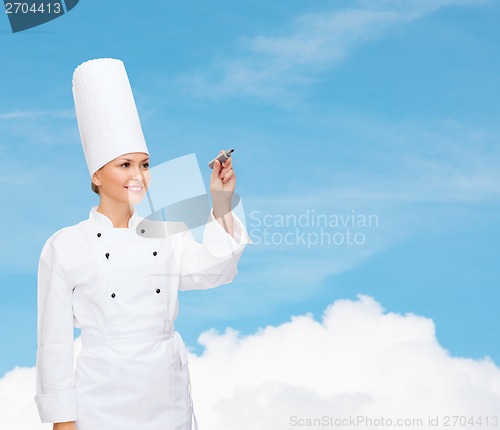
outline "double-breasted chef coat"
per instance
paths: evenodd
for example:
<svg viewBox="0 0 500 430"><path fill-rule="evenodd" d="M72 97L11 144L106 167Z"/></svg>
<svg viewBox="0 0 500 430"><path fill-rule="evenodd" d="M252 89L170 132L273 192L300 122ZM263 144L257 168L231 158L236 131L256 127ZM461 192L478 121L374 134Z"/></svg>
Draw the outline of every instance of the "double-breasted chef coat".
<svg viewBox="0 0 500 430"><path fill-rule="evenodd" d="M237 274L237 265L246 243L252 243L240 219L233 213L233 239L215 219L212 211L204 232L202 245L195 240L185 223L152 221L139 216L134 208L127 228L114 228L111 220L92 206L88 219L57 231L46 242L41 253L38 271L38 346L36 358L36 404L42 423L75 421L78 430L187 430L198 426L193 413L186 347L173 325L178 313L178 290L206 289L231 282ZM74 361L74 327L80 328L83 348Z"/></svg>

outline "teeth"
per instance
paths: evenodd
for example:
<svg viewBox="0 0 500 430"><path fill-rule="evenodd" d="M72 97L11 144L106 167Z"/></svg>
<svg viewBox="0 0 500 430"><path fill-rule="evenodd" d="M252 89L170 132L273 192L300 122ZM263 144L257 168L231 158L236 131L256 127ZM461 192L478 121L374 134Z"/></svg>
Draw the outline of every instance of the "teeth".
<svg viewBox="0 0 500 430"><path fill-rule="evenodd" d="M142 187L127 187L128 189L134 191L138 191L142 190Z"/></svg>

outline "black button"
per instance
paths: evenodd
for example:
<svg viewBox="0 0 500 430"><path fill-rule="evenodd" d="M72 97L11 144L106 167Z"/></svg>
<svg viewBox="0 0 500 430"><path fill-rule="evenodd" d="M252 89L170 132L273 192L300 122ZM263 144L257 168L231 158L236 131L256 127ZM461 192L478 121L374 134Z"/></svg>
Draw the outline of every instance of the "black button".
<svg viewBox="0 0 500 430"><path fill-rule="evenodd" d="M141 233L145 233L145 229L141 229Z"/></svg>
<svg viewBox="0 0 500 430"><path fill-rule="evenodd" d="M158 289L157 288L156 293L160 293L160 291L162 290Z"/></svg>
<svg viewBox="0 0 500 430"><path fill-rule="evenodd" d="M157 253L155 250L153 253L153 256L156 256L157 254Z"/></svg>
<svg viewBox="0 0 500 430"><path fill-rule="evenodd" d="M105 255L107 259L109 259L109 255L111 254L107 253Z"/></svg>
<svg viewBox="0 0 500 430"><path fill-rule="evenodd" d="M97 237L101 237L101 233L97 233Z"/></svg>
<svg viewBox="0 0 500 430"><path fill-rule="evenodd" d="M111 296L113 299L115 297L115 293L112 293Z"/></svg>

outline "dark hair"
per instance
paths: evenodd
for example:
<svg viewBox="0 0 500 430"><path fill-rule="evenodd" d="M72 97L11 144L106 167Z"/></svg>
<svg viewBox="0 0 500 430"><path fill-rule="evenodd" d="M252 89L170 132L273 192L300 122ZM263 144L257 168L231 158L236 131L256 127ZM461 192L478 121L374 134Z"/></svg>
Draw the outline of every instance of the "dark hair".
<svg viewBox="0 0 500 430"><path fill-rule="evenodd" d="M94 184L95 183L91 182L91 188L93 192L99 195L100 194L99 191L99 187Z"/></svg>

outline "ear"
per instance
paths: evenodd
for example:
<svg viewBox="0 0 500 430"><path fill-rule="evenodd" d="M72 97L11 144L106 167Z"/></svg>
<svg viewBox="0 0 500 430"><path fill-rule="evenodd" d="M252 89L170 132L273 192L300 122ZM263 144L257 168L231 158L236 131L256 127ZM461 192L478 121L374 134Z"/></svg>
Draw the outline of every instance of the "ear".
<svg viewBox="0 0 500 430"><path fill-rule="evenodd" d="M101 184L101 182L99 176L99 170L92 175L92 181L96 186L100 186Z"/></svg>

